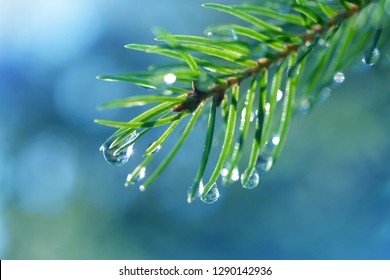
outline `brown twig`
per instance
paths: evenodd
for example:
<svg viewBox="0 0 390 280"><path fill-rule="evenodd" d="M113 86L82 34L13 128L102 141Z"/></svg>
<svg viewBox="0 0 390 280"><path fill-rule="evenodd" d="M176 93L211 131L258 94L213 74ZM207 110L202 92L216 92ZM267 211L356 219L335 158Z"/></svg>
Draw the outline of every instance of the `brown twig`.
<svg viewBox="0 0 390 280"><path fill-rule="evenodd" d="M190 111L194 111L200 104L215 94L217 96L218 104L222 101L227 90L236 86L246 79L254 76L267 69L271 66L288 57L291 53L296 52L302 47L312 44L315 39L333 28L345 20L359 13L363 7L350 3L350 9L339 13L334 17L326 22L322 25L318 24L314 24L309 30L299 36L301 43L297 44L286 44L285 49L277 53L271 58L261 58L256 61L256 65L237 72L237 77L230 77L226 79L226 83L222 84L219 83L212 86L205 92L197 89L194 82L192 83L193 91L187 93L188 100L176 106L172 110L173 112ZM366 5L374 0L365 0Z"/></svg>

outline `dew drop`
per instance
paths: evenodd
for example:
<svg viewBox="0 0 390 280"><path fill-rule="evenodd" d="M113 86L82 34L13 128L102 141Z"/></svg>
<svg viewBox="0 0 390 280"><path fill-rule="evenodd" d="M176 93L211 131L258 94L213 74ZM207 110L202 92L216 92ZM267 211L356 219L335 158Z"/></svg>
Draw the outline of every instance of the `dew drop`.
<svg viewBox="0 0 390 280"><path fill-rule="evenodd" d="M135 182L139 182L143 180L145 178L146 174L146 167L142 167L136 179L135 178Z"/></svg>
<svg viewBox="0 0 390 280"><path fill-rule="evenodd" d="M231 180L234 181L238 181L240 177L238 168L235 168L232 173Z"/></svg>
<svg viewBox="0 0 390 280"><path fill-rule="evenodd" d="M216 202L219 199L220 195L217 184L215 182L207 194L203 195L200 197L201 201L207 204L212 204Z"/></svg>
<svg viewBox="0 0 390 280"><path fill-rule="evenodd" d="M260 155L257 160L256 167L256 169L259 175L264 175L268 173L271 169L273 165L273 160L272 156L268 155Z"/></svg>
<svg viewBox="0 0 390 280"><path fill-rule="evenodd" d="M241 175L241 181L243 188L250 189L252 189L258 186L259 182L259 175L256 170L254 170L248 179L248 180L245 185L245 183L243 181L244 174Z"/></svg>
<svg viewBox="0 0 390 280"><path fill-rule="evenodd" d="M345 79L345 75L341 72L337 72L334 76L333 78L336 83L343 83Z"/></svg>
<svg viewBox="0 0 390 280"><path fill-rule="evenodd" d="M118 153L116 152L119 146L125 145L127 143L133 140L138 135L135 131L133 133L123 140L124 141L119 142L117 146L113 147L110 148L111 144L122 135L118 135L114 137L111 137L103 143L104 144L100 147L100 151L102 151L105 159L108 163L115 166L119 166L125 164L129 159L133 152L133 148L134 144L130 145L119 152Z"/></svg>
<svg viewBox="0 0 390 280"><path fill-rule="evenodd" d="M129 173L126 180L125 185L126 186L128 186L132 184L141 182L145 177L146 175L146 167L142 167L138 174L136 178L133 179L132 177L132 173Z"/></svg>
<svg viewBox="0 0 390 280"><path fill-rule="evenodd" d="M298 113L304 115L308 113L311 107L311 105L310 101L306 98L304 98L304 100L303 98L298 106Z"/></svg>
<svg viewBox="0 0 390 280"><path fill-rule="evenodd" d="M280 90L278 90L277 93L277 102L278 102L282 99L283 95L283 92Z"/></svg>
<svg viewBox="0 0 390 280"><path fill-rule="evenodd" d="M190 203L202 193L204 189L203 181L201 179L198 186L192 185L188 188L187 193L187 202ZM193 192L196 191L195 195L193 198Z"/></svg>
<svg viewBox="0 0 390 280"><path fill-rule="evenodd" d="M166 74L163 79L164 79L164 83L169 86L175 83L176 81L176 75L172 73L168 73L170 74Z"/></svg>
<svg viewBox="0 0 390 280"><path fill-rule="evenodd" d="M234 41L237 41L238 39L238 37L236 32L233 28L231 31L231 36Z"/></svg>
<svg viewBox="0 0 390 280"><path fill-rule="evenodd" d="M363 57L362 62L370 66L372 66L376 64L379 60L380 56L380 52L377 48L373 48L375 49L370 53L365 53L367 54Z"/></svg>
<svg viewBox="0 0 390 280"><path fill-rule="evenodd" d="M274 136L271 141L274 146L275 146L279 145L280 141L280 137L278 136Z"/></svg>
<svg viewBox="0 0 390 280"><path fill-rule="evenodd" d="M270 111L270 103L266 103L265 106L265 111L268 115Z"/></svg>
<svg viewBox="0 0 390 280"><path fill-rule="evenodd" d="M246 113L246 108L243 108L241 112L241 122L244 122L246 117L247 111ZM250 114L249 121L252 122L253 122L254 118L255 118L255 114L252 112L250 112Z"/></svg>
<svg viewBox="0 0 390 280"><path fill-rule="evenodd" d="M320 38L318 42L319 46L326 48L329 47L329 42L326 40L322 38Z"/></svg>
<svg viewBox="0 0 390 280"><path fill-rule="evenodd" d="M159 152L161 148L161 145L158 145L155 149L147 153L147 155L151 155L155 154ZM153 144L154 143L150 144L148 148Z"/></svg>

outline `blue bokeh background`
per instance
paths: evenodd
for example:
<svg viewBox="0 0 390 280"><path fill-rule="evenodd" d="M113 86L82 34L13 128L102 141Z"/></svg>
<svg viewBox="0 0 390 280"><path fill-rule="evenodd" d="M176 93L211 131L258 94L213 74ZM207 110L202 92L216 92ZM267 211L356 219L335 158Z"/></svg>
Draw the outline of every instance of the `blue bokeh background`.
<svg viewBox="0 0 390 280"><path fill-rule="evenodd" d="M142 150L158 135L153 133L135 148L135 156L123 167L109 167L97 149L113 130L93 124L93 118L129 119L140 110L96 111L96 105L108 100L145 93L143 89L127 84L102 82L94 78L98 75L143 70L150 64L158 63L160 58L123 49L125 43L153 43L152 26L160 26L173 33L201 35L208 24L229 22L230 17L200 7L201 1L109 0L35 0L0 0L0 258L5 259L390 259L390 51L389 44L382 46L380 63L363 72L359 66L345 72L346 82L332 89L331 99L307 115L294 118L284 152L273 170L261 180L260 186L250 192L237 184L221 189L222 197L215 205L205 205L198 201L190 205L186 204L186 192L195 174L204 140L204 126L199 125L175 161L151 189L142 194L135 188L123 188L124 179L141 158ZM240 3L232 0L213 2Z"/></svg>

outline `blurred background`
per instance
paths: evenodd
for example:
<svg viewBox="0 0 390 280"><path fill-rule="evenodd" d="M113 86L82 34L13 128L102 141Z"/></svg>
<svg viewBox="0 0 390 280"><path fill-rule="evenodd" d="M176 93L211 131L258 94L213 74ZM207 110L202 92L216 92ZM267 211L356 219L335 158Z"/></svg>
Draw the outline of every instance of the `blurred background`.
<svg viewBox="0 0 390 280"><path fill-rule="evenodd" d="M253 190L245 190L237 183L225 188L220 187L221 199L211 206L197 201L190 205L186 201L186 194L196 172L204 139L204 126L198 125L188 142L164 174L147 192L140 193L137 187L124 188L125 177L140 161L143 149L158 135L152 133L135 146L135 156L125 166L113 167L106 163L98 149L113 130L93 123L94 117L126 120L140 112L138 108L133 110L96 111L96 105L112 99L145 93L143 89L128 84L103 82L94 78L99 75L145 70L149 64L159 63L159 57L127 50L122 46L128 43L153 43L152 26L160 26L172 33L202 35L206 25L229 22L231 17L199 7L203 1L107 0L35 0L0 0L0 258L5 259L390 259L390 49L388 44L380 49L380 62L363 72L357 60L355 69L345 71L345 82L333 88L329 100L306 116L295 116L282 156L269 174L261 179L260 186ZM242 1L215 1L221 3L239 3Z"/></svg>

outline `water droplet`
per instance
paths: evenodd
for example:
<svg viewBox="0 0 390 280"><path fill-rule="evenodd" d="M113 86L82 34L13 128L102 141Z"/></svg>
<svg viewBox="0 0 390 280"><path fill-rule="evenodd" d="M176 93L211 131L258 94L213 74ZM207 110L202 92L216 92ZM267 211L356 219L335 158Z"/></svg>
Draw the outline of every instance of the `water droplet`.
<svg viewBox="0 0 390 280"><path fill-rule="evenodd" d="M238 168L235 168L232 173L232 176L231 177L232 181L238 181L240 177Z"/></svg>
<svg viewBox="0 0 390 280"><path fill-rule="evenodd" d="M216 202L219 199L220 195L217 184L215 182L207 194L201 196L201 201L208 204L212 204Z"/></svg>
<svg viewBox="0 0 390 280"><path fill-rule="evenodd" d="M161 148L161 145L158 145L154 150L147 153L147 155L151 155L155 154L159 152ZM153 143L149 145L148 150L149 148Z"/></svg>
<svg viewBox="0 0 390 280"><path fill-rule="evenodd" d="M239 180L240 177L238 168L234 168L231 173L230 178L228 178L228 174L229 172L228 168L223 168L221 172L222 181L223 185L225 185L231 182L231 181L235 182L235 181Z"/></svg>
<svg viewBox="0 0 390 280"><path fill-rule="evenodd" d="M125 164L129 159L133 152L133 148L134 144L130 145L119 152L117 152L118 147L122 146L131 141L138 135L135 131L132 134L127 137L117 145L114 147L110 148L111 144L117 139L121 136L121 134L114 137L110 137L107 141L106 140L100 148L100 152L101 150L105 159L108 163L115 166L119 166Z"/></svg>
<svg viewBox="0 0 390 280"><path fill-rule="evenodd" d="M233 40L237 42L238 38L236 31L234 29L227 26L223 26L225 27L217 27L212 29L212 31L207 31L206 36L211 39L217 41L229 41Z"/></svg>
<svg viewBox="0 0 390 280"><path fill-rule="evenodd" d="M126 180L125 185L125 186L129 186L131 184L138 183L142 181L145 178L146 174L146 167L142 167L137 176L137 177L133 179L132 177L132 173L129 173Z"/></svg>
<svg viewBox="0 0 390 280"><path fill-rule="evenodd" d="M375 65L379 60L380 56L380 52L377 48L373 48L375 49L370 53L366 53L362 60L362 62L370 66Z"/></svg>
<svg viewBox="0 0 390 280"><path fill-rule="evenodd" d="M142 192L146 190L145 186L143 185L142 184L139 188L140 191Z"/></svg>
<svg viewBox="0 0 390 280"><path fill-rule="evenodd" d="M176 75L172 73L168 73L170 74L166 74L163 79L164 79L164 83L169 86L175 83L176 81Z"/></svg>
<svg viewBox="0 0 390 280"><path fill-rule="evenodd" d="M333 78L336 83L343 83L345 79L345 75L341 72L337 72L334 76Z"/></svg>
<svg viewBox="0 0 390 280"><path fill-rule="evenodd" d="M146 167L142 167L136 179L134 180L137 182L139 182L145 178L146 174Z"/></svg>
<svg viewBox="0 0 390 280"><path fill-rule="evenodd" d="M223 168L221 171L221 176L226 177L228 174L228 169L227 168Z"/></svg>
<svg viewBox="0 0 390 280"><path fill-rule="evenodd" d="M233 28L231 31L231 36L234 41L237 41L238 39L238 37L236 32Z"/></svg>
<svg viewBox="0 0 390 280"><path fill-rule="evenodd" d="M278 90L277 93L277 102L278 102L282 99L283 95L283 92L280 90Z"/></svg>
<svg viewBox="0 0 390 280"><path fill-rule="evenodd" d="M329 47L329 42L326 40L322 38L321 37L318 41L319 46L326 48Z"/></svg>
<svg viewBox="0 0 390 280"><path fill-rule="evenodd" d="M266 103L265 106L265 111L268 115L269 114L270 108L270 103Z"/></svg>
<svg viewBox="0 0 390 280"><path fill-rule="evenodd" d="M259 182L259 175L256 170L254 170L248 179L247 183L245 185L243 181L243 176L244 174L241 175L241 181L243 188L250 189L252 189L258 186Z"/></svg>
<svg viewBox="0 0 390 280"><path fill-rule="evenodd" d="M304 99L303 98L298 106L297 112L300 114L304 115L308 113L311 107L311 103L310 103L309 99L305 98Z"/></svg>
<svg viewBox="0 0 390 280"><path fill-rule="evenodd" d="M273 165L273 160L272 156L268 155L260 155L257 160L256 167L256 169L259 175L264 175L268 173L271 169Z"/></svg>
<svg viewBox="0 0 390 280"><path fill-rule="evenodd" d="M271 141L274 146L275 146L279 145L280 141L280 137L278 136L274 136Z"/></svg>

